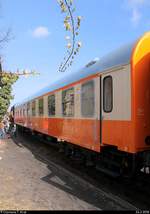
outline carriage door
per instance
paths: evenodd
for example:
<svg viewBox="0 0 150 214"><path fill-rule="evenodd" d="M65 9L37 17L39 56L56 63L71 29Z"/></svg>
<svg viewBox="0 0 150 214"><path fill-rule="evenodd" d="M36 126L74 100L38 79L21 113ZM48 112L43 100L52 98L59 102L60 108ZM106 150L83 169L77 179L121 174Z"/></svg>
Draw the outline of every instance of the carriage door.
<svg viewBox="0 0 150 214"><path fill-rule="evenodd" d="M101 146L104 142L105 144L104 139L105 137L103 136L106 136L106 128L108 124L107 124L111 116L111 115L113 108L113 79L111 75L107 74L101 76L101 87L100 94L101 100L100 104L101 102L100 121L101 123L100 128L101 126L100 135L100 140ZM107 133L109 136L109 129L107 129Z"/></svg>

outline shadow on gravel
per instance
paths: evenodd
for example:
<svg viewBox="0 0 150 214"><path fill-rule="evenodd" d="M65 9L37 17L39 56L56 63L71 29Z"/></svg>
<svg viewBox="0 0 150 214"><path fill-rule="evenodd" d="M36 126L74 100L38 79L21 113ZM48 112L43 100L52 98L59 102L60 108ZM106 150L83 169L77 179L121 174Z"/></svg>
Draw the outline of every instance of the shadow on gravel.
<svg viewBox="0 0 150 214"><path fill-rule="evenodd" d="M65 192L70 194L75 197L88 203L100 209L110 209L112 210L112 206L111 208L108 207L108 202L105 201L103 196L101 194L101 196L87 187L83 187L81 184L71 177L68 176L70 175L65 175L61 173L62 172L52 166L48 165L47 167L48 167L51 172L51 173L41 179L46 182Z"/></svg>
<svg viewBox="0 0 150 214"><path fill-rule="evenodd" d="M32 141L33 142L27 142L26 143L27 139L23 140L19 137L15 138L13 138L13 142L19 147L24 147L31 151L35 158L39 161L47 165L48 170L49 168L50 173L44 177L40 178L42 181L46 182L67 193L87 203L96 207L96 209L108 209L112 210L113 206L109 208L108 203L109 202L105 200L104 201L105 197L96 192L92 191L92 189L82 185L68 173L68 174L63 172L58 168L54 166L55 164L59 165L58 160L57 161L53 160L53 156L55 155L55 151L52 151L52 157L50 156L45 158L45 151L43 152L42 146L44 147L42 143ZM44 145L50 149L48 150L52 149L49 145ZM58 155L60 154L57 154L57 159L59 158ZM63 166L65 169L64 165Z"/></svg>

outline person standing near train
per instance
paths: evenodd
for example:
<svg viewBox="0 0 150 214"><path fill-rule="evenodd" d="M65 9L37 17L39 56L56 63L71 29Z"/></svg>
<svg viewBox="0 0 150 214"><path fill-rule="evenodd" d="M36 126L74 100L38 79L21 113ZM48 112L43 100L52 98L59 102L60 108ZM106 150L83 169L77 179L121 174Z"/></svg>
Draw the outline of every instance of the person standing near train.
<svg viewBox="0 0 150 214"><path fill-rule="evenodd" d="M3 120L5 133L8 134L10 125L9 118L7 114L5 115Z"/></svg>
<svg viewBox="0 0 150 214"><path fill-rule="evenodd" d="M0 121L0 139L4 139L5 135L4 126L5 128L3 121Z"/></svg>
<svg viewBox="0 0 150 214"><path fill-rule="evenodd" d="M10 135L16 137L17 135L17 128L15 122L14 124L14 119L13 115L10 115L9 119L10 125L9 131Z"/></svg>

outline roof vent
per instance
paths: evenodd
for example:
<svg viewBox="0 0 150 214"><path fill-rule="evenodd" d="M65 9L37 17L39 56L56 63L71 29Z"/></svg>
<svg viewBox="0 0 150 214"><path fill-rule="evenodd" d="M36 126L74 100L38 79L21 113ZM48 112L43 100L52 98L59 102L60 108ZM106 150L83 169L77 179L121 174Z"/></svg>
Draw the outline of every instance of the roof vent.
<svg viewBox="0 0 150 214"><path fill-rule="evenodd" d="M88 67L89 67L95 64L99 59L100 58L96 58L90 62L85 66Z"/></svg>

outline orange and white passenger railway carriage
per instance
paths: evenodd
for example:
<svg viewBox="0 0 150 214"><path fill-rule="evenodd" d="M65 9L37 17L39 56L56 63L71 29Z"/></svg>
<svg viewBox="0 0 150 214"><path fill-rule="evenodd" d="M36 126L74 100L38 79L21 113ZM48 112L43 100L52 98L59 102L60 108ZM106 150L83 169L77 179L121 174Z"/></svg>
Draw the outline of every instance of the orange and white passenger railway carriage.
<svg viewBox="0 0 150 214"><path fill-rule="evenodd" d="M89 160L101 170L110 171L114 173L129 173L150 165L150 32L148 32L136 42L124 46L102 58L98 61L93 61L88 64L82 69L51 85L37 94L20 104L15 106L15 123L19 126L29 129L36 133L40 133L44 136L50 136L57 140L58 144L72 153L77 154L85 160Z"/></svg>

